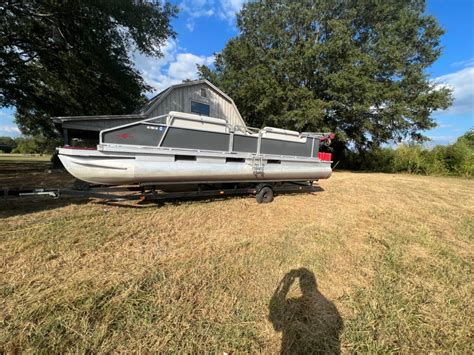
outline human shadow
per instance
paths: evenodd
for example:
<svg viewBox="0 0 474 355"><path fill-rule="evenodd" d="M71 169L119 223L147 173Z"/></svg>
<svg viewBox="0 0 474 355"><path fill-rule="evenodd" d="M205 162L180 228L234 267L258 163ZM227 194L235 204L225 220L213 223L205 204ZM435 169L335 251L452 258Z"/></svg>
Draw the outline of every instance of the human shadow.
<svg viewBox="0 0 474 355"><path fill-rule="evenodd" d="M291 270L284 276L274 293L269 304L269 319L272 323L275 330L282 333L281 354L305 354L324 353L339 354L341 350L339 337L343 327L343 322L335 305L318 291L314 273L305 268ZM287 298L290 289L295 280L299 281L301 296L297 298Z"/></svg>

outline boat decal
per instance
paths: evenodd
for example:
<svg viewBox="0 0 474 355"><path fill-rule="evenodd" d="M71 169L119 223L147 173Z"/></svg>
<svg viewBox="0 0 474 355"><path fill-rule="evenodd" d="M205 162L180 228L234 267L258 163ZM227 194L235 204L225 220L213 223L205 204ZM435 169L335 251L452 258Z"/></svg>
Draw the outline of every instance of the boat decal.
<svg viewBox="0 0 474 355"><path fill-rule="evenodd" d="M163 127L161 126L146 126L146 129L151 130L156 130L163 131Z"/></svg>
<svg viewBox="0 0 474 355"><path fill-rule="evenodd" d="M83 166L97 168L105 169L118 170L129 170L126 168L116 167L112 167L101 165L96 164L84 163L72 160L71 161L72 163Z"/></svg>
<svg viewBox="0 0 474 355"><path fill-rule="evenodd" d="M75 158L79 157L82 159L96 159L100 158L102 160L125 159L123 160L133 160L137 158L134 156L116 156L96 155L83 155L67 154L63 152L62 152L58 154L61 156L65 156Z"/></svg>

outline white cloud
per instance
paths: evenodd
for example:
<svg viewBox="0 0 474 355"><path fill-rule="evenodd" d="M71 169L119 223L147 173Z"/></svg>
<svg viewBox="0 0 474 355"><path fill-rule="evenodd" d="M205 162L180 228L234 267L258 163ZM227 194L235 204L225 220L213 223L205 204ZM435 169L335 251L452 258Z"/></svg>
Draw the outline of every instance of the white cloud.
<svg viewBox="0 0 474 355"><path fill-rule="evenodd" d="M196 65L210 65L214 62L214 57L212 56L207 57L203 56L199 56L189 53L181 53L177 55L175 62L170 63L168 73L169 77L173 78L177 80L193 79L197 79L197 72Z"/></svg>
<svg viewBox="0 0 474 355"><path fill-rule="evenodd" d="M214 5L212 1L202 0L184 0L179 6L182 13L186 14L187 17L186 24L187 29L192 32L195 26L195 19L203 17L209 17L215 15L214 11L213 6Z"/></svg>
<svg viewBox="0 0 474 355"><path fill-rule="evenodd" d="M5 108L1 109L0 110L0 135L15 136L21 134L20 130L19 129L15 123L13 113L15 112L11 109Z"/></svg>
<svg viewBox="0 0 474 355"><path fill-rule="evenodd" d="M173 40L169 40L162 50L165 57L160 58L148 57L135 52L132 56L134 58L135 66L142 74L146 83L153 87L155 90L160 91L172 85L180 83L185 79L189 79L193 80L198 78L197 65L211 65L214 60L214 56L202 56L186 52L185 53L183 48L178 47L177 42Z"/></svg>
<svg viewBox="0 0 474 355"><path fill-rule="evenodd" d="M224 19L230 22L232 22L235 18L236 14L239 12L243 5L246 1L244 0L221 0L220 3L220 9L219 16Z"/></svg>
<svg viewBox="0 0 474 355"><path fill-rule="evenodd" d="M474 66L474 57L471 58L466 60L455 62L451 65L456 66L460 66L465 67Z"/></svg>
<svg viewBox="0 0 474 355"><path fill-rule="evenodd" d="M470 66L453 73L437 77L433 80L440 86L446 86L452 89L454 100L453 105L444 111L440 111L439 113L452 115L457 114L474 114L474 66Z"/></svg>
<svg viewBox="0 0 474 355"><path fill-rule="evenodd" d="M432 140L424 144L428 147L433 147L437 145L444 145L453 144L456 140L459 137L452 135L433 135L427 137L431 139Z"/></svg>
<svg viewBox="0 0 474 355"><path fill-rule="evenodd" d="M1 126L0 127L0 132L3 132L11 134L12 133L16 134L20 134L21 133L18 127L14 125L3 125Z"/></svg>
<svg viewBox="0 0 474 355"><path fill-rule="evenodd" d="M186 26L188 30L193 31L195 26L195 19L203 17L210 17L214 16L225 21L230 25L234 25L235 21L235 17L242 7L246 0L183 0L179 6L182 13L186 14L187 18Z"/></svg>
<svg viewBox="0 0 474 355"><path fill-rule="evenodd" d="M137 52L131 54L136 68L140 71L146 83L153 87L156 90L161 90L173 84L171 81L163 71L175 58L178 50L176 41L172 40L168 40L162 50L164 57L158 58L144 55Z"/></svg>

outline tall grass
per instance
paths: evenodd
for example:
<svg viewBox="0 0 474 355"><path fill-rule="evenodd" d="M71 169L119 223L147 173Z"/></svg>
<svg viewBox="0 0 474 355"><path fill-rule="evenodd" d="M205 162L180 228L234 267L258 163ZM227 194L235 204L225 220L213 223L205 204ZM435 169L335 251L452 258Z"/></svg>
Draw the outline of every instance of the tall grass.
<svg viewBox="0 0 474 355"><path fill-rule="evenodd" d="M407 144L399 146L395 149L391 148L378 148L368 151L358 152L348 151L341 160L342 167L354 170L373 171L377 172L396 173L402 172L409 173L427 175L448 175L468 177L474 177L474 131L471 130L451 145L441 146L437 146L431 149L426 148L418 144Z"/></svg>

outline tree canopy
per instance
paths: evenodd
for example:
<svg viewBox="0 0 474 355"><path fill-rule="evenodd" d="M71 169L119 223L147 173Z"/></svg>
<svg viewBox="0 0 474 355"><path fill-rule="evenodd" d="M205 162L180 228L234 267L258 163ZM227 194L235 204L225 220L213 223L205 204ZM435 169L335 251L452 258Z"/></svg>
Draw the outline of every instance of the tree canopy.
<svg viewBox="0 0 474 355"><path fill-rule="evenodd" d="M24 134L56 135L50 120L51 116L81 115L130 113L145 100L144 92L149 89L129 58L132 49L151 56L162 56L160 49L168 38L175 35L170 25L170 20L176 13L176 7L161 1L105 0L58 1L28 0L5 0L0 5L0 106L16 106L16 122Z"/></svg>
<svg viewBox="0 0 474 355"><path fill-rule="evenodd" d="M273 125L299 130L334 131L343 144L351 142L358 148L377 146L384 142L403 139L424 140L420 131L434 127L433 111L446 108L451 102L450 89L435 86L430 80L426 70L441 54L440 37L444 33L435 18L424 13L425 3L421 0L358 1L342 0L329 1L321 0L262 0L246 4L238 15L237 22L240 34L229 41L222 52L218 54L213 68L199 66L200 75L218 85L232 97L249 124L256 126Z"/></svg>

